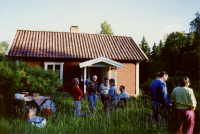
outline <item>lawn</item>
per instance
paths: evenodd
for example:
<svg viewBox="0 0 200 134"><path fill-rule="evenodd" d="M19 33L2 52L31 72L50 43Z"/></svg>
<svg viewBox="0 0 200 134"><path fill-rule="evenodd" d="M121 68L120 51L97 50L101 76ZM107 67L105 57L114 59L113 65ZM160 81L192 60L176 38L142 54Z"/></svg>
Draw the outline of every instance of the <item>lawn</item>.
<svg viewBox="0 0 200 134"><path fill-rule="evenodd" d="M0 133L30 133L46 133L51 134L58 133L62 134L67 133L74 133L78 134L91 133L96 133L94 134L103 133L172 133L175 129L174 123L174 119L173 109L170 114L170 121L169 130L165 129L162 124L155 123L152 127L150 117L152 102L149 100L141 97L137 98L132 98L128 100L127 105L124 109L120 108L117 108L112 112L105 115L104 114L102 105L101 100L97 100L97 103L94 115L92 117L89 113L89 101L85 98L82 102L82 113L88 113L85 117L74 117L74 108L73 97L67 94L63 96L60 92L53 95L53 100L56 105L56 112L54 112L52 116L47 118L47 123L45 128L38 128L35 126L33 126L24 119L21 115L16 113L16 110L12 115L7 111L4 110L5 106L3 101L1 97L0 111L1 109L0 122ZM41 114L37 116L42 116Z"/></svg>

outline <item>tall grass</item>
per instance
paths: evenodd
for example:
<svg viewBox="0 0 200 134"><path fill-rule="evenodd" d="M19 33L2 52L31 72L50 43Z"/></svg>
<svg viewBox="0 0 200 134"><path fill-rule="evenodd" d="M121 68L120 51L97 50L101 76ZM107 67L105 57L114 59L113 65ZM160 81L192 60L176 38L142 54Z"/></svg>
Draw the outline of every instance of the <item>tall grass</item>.
<svg viewBox="0 0 200 134"><path fill-rule="evenodd" d="M174 131L173 124L168 132L163 126L156 123L152 126L151 121L149 114L152 113L151 109L152 105L152 101L146 101L140 98L138 99L132 98L127 101L127 106L123 108L117 108L113 111L105 115L103 109L102 102L98 99L93 117L90 113L89 106L89 102L86 98L82 102L82 113L89 113L84 117L74 117L74 104L72 96L68 95L64 95L57 93L53 96L53 100L56 105L56 112L53 113L53 115L47 118L47 123L45 128L38 128L35 126L33 126L29 123L23 118L19 116L15 117L11 116L5 116L1 111L0 120L0 133L42 133L46 133L50 134L61 133L61 134L66 133L80 134L91 133L99 134L104 133L159 133L166 133ZM37 116L42 116L41 114Z"/></svg>

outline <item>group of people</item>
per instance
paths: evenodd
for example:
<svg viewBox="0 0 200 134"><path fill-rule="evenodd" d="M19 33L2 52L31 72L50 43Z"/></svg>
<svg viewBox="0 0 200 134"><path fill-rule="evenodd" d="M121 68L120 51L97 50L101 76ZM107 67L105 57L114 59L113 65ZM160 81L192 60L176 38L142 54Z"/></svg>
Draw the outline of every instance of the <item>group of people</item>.
<svg viewBox="0 0 200 134"><path fill-rule="evenodd" d="M153 103L152 109L153 111L154 121L160 122L161 120L161 116L164 120L163 123L167 125L169 120L169 116L170 108L173 104L175 106L175 110L176 122L177 133L193 133L195 118L194 110L196 107L196 99L192 89L190 87L189 89L190 81L188 77L183 77L180 82L180 86L177 87L173 89L171 96L171 101L168 99L167 88L166 82L168 78L168 74L164 71L161 71L158 79L153 81L150 86L150 95L152 99ZM108 78L105 78L103 83L98 88L97 78L95 74L92 79L92 80L87 83L86 87L88 94L88 98L90 102L90 110L93 115L93 111L94 113L96 102L98 89L101 93L101 97L102 103L104 107L105 113L106 113L108 107L112 107L113 105L118 103L122 101L121 100L125 99L129 99L129 95L128 94L125 90L125 88L122 84L119 89L121 93L118 96L115 84L115 81L112 77L109 81ZM73 96L75 107L75 114L76 116L80 114L81 108L81 102L83 94L83 93L79 86L79 79L74 77L73 82L74 86L73 87Z"/></svg>
<svg viewBox="0 0 200 134"><path fill-rule="evenodd" d="M180 81L180 86L177 87L173 89L170 100L168 99L167 88L166 82L168 78L168 74L164 71L160 72L159 77L158 79L153 81L150 86L150 95L152 99L153 103L152 109L153 109L154 116L154 120L158 122L162 121L161 120L160 116L164 119L163 123L167 125L168 124L170 108L173 104L175 107L175 113L176 121L175 119L176 125L177 133L185 133L189 134L193 133L194 126L195 120L195 115L194 111L196 107L196 99L192 89L190 87L189 89L190 81L188 77L183 77Z"/></svg>
<svg viewBox="0 0 200 134"><path fill-rule="evenodd" d="M96 102L97 96L97 94L98 88L101 93L101 98L105 113L106 113L108 108L110 108L115 104L119 104L123 103L127 99L129 99L129 95L128 94L125 90L125 86L121 85L119 89L121 93L118 96L117 91L115 84L115 79L111 78L109 81L108 78L105 78L103 83L102 83L99 88L97 81L97 77L95 74L92 78L92 80L87 83L86 88L86 89L88 93L88 97L90 104L90 108L91 114L93 114L95 109ZM81 108L81 102L83 94L83 93L79 86L79 80L78 78L74 78L72 83L74 84L73 89L73 98L75 106L75 114L76 116L80 114Z"/></svg>

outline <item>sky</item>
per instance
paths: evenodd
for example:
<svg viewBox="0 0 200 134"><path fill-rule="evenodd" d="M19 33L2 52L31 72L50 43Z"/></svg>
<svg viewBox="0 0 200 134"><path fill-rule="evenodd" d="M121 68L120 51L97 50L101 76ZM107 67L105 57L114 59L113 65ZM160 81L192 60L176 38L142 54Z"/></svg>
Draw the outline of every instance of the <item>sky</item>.
<svg viewBox="0 0 200 134"><path fill-rule="evenodd" d="M0 0L0 41L11 41L17 29L29 30L48 31L57 31L70 32L70 26L79 26L79 33L100 33L101 29L101 23L106 21L110 24L115 36L125 36L132 37L136 44L140 44L144 35L151 49L155 41L158 46L159 41L163 39L164 35L172 32L181 31L189 32L190 25L188 24L195 18L195 14L198 10L200 13L200 0Z"/></svg>

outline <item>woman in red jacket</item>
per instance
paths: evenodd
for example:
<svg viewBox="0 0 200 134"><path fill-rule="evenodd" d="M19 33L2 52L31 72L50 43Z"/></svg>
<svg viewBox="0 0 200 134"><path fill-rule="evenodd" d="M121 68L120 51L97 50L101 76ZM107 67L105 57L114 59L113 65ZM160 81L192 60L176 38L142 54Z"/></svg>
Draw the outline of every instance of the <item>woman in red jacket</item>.
<svg viewBox="0 0 200 134"><path fill-rule="evenodd" d="M81 108L81 102L83 94L83 93L79 86L79 79L78 78L74 78L72 82L74 84L73 89L73 98L75 106L75 116L78 116L80 114Z"/></svg>

